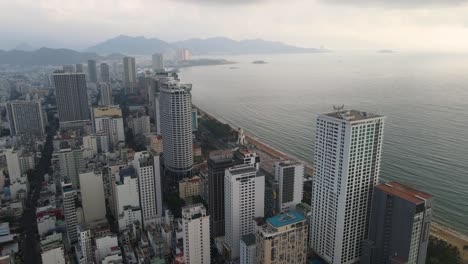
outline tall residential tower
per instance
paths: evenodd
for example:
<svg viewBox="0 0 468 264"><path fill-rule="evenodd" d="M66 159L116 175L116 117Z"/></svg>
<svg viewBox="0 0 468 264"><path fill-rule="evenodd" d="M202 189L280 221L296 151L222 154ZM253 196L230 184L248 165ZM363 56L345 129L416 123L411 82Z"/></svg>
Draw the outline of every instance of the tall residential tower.
<svg viewBox="0 0 468 264"><path fill-rule="evenodd" d="M329 263L334 264L351 264L360 260L363 240L367 237L367 230L370 214L373 191L379 177L384 125L384 117L354 110L339 110L328 114L322 114L317 117L314 159L314 173L311 205L312 209L311 228L311 243L312 249Z"/></svg>
<svg viewBox="0 0 468 264"><path fill-rule="evenodd" d="M193 164L193 148L191 111L192 107L191 96L191 85L186 84L182 84L177 80L169 77L165 82L161 82L160 86L161 130L164 141L163 146L164 160L165 168L174 174L174 180L179 181L184 175L190 175Z"/></svg>
<svg viewBox="0 0 468 264"><path fill-rule="evenodd" d="M125 57L123 58L124 72L124 80L125 90L127 94L134 93L137 85L136 71L136 67L135 58L131 57Z"/></svg>

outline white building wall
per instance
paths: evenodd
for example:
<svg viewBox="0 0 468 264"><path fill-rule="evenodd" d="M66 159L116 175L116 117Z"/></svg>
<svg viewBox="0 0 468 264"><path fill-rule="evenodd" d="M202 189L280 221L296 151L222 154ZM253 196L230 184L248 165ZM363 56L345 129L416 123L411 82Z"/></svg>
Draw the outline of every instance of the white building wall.
<svg viewBox="0 0 468 264"><path fill-rule="evenodd" d="M280 162L275 162L275 178L279 183L279 190L278 197L279 207L282 212L287 212L295 209L296 205L302 202L303 194L304 176L305 168L304 164L300 163L285 161ZM292 200L287 197L290 187L286 187L286 185L291 184L292 182L292 192ZM289 172L292 170L293 171L293 175Z"/></svg>
<svg viewBox="0 0 468 264"><path fill-rule="evenodd" d="M183 207L182 212L183 239L184 247L184 256L186 264L210 264L210 230L209 217L206 213L206 210L202 204L196 204L191 206Z"/></svg>
<svg viewBox="0 0 468 264"><path fill-rule="evenodd" d="M139 197L138 184L138 179L130 177L131 176L127 176L123 178L123 183L116 183L115 189L116 191L115 195L116 195L116 210L119 215L123 213L125 205L126 206L140 207Z"/></svg>
<svg viewBox="0 0 468 264"><path fill-rule="evenodd" d="M65 259L63 247L60 246L55 248L46 250L41 253L41 255L42 263L53 264L66 264Z"/></svg>
<svg viewBox="0 0 468 264"><path fill-rule="evenodd" d="M106 219L106 209L105 202L103 181L101 172L86 172L79 175L80 180L81 190L82 203L84 212L85 222L90 223L95 221L102 220Z"/></svg>
<svg viewBox="0 0 468 264"><path fill-rule="evenodd" d="M235 259L240 257L240 240L242 236L254 232L254 227L253 218L264 216L264 205L265 179L264 175L258 173L256 169L250 165L241 165L226 169L225 178L225 241L231 250L231 258Z"/></svg>
<svg viewBox="0 0 468 264"><path fill-rule="evenodd" d="M95 255L96 263L101 263L102 260L113 252L112 248L118 246L118 240L117 236L106 236L104 237L96 238L95 240L96 248Z"/></svg>
<svg viewBox="0 0 468 264"><path fill-rule="evenodd" d="M256 248L255 244L253 245L246 245L241 239L240 250L240 264L256 264Z"/></svg>
<svg viewBox="0 0 468 264"><path fill-rule="evenodd" d="M334 264L351 264L359 261L361 254L361 244L367 235L367 223L372 199L373 189L377 182L379 177L380 164L383 135L384 118L377 116L355 111L349 112L343 112L319 115L317 119L317 127L314 158L314 170L311 227L311 245L313 250L328 262Z"/></svg>
<svg viewBox="0 0 468 264"><path fill-rule="evenodd" d="M17 179L22 176L22 174L19 159L19 153L15 150L11 149L7 149L5 153L8 170L10 181L14 181Z"/></svg>
<svg viewBox="0 0 468 264"><path fill-rule="evenodd" d="M36 219L37 222L38 234L41 236L45 235L49 230L51 230L55 228L56 221L56 217L53 215L43 215L45 216Z"/></svg>
<svg viewBox="0 0 468 264"><path fill-rule="evenodd" d="M154 161L153 157L148 151L144 151L135 153L134 160L134 167L138 175L139 190L140 198L140 204L142 212L142 216L144 227L155 221L157 217L156 204L155 182Z"/></svg>

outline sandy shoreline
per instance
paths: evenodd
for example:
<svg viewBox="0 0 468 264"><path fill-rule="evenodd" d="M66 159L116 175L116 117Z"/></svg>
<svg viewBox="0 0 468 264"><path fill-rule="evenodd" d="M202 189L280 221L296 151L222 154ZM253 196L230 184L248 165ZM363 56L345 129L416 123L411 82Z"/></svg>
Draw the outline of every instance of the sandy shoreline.
<svg viewBox="0 0 468 264"><path fill-rule="evenodd" d="M460 251L460 255L463 256L463 247L468 245L468 236L461 234L456 231L435 222L432 222L431 227L431 235L433 235L448 242L449 243L458 247ZM247 141L248 142L264 152L275 158L281 159L282 158L290 158L295 160L299 160L298 159L288 154L278 150L271 146L263 142L258 138L252 135L248 135L248 133L244 133ZM313 170L311 164L308 163L301 160L298 161L303 162L306 166L306 175L313 175ZM223 123L216 118L195 106L198 110L200 114L203 114L222 123ZM467 251L464 257L464 261L468 261L468 253ZM237 130L229 124L233 130Z"/></svg>

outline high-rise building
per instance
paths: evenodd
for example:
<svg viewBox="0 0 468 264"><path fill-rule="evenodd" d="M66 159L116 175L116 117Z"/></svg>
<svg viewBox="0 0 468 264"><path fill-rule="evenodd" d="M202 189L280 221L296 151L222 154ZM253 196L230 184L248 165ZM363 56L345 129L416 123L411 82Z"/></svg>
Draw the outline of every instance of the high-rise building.
<svg viewBox="0 0 468 264"><path fill-rule="evenodd" d="M100 105L107 106L112 105L113 101L112 88L110 84L111 83L107 83L101 82L100 84L99 82L100 96Z"/></svg>
<svg viewBox="0 0 468 264"><path fill-rule="evenodd" d="M124 80L125 90L127 94L134 93L137 86L136 69L135 58L131 57L125 57L123 58L124 72Z"/></svg>
<svg viewBox="0 0 468 264"><path fill-rule="evenodd" d="M64 72L71 73L75 72L75 68L74 65L63 65L62 68Z"/></svg>
<svg viewBox="0 0 468 264"><path fill-rule="evenodd" d="M164 65L164 61L163 54L159 53L156 53L152 55L152 63L153 71L157 73L160 72L164 71L165 66Z"/></svg>
<svg viewBox="0 0 468 264"><path fill-rule="evenodd" d="M77 228L78 239L78 243L76 244L75 251L77 258L79 264L84 263L82 264L89 263L94 263L95 257L94 259L93 241L93 237L92 230L86 225L78 225Z"/></svg>
<svg viewBox="0 0 468 264"><path fill-rule="evenodd" d="M212 236L215 237L224 236L225 232L225 215L224 192L224 178L226 169L234 166L233 154L231 150L219 150L210 152L208 163L208 196L209 204L208 209L210 217L210 227Z"/></svg>
<svg viewBox="0 0 468 264"><path fill-rule="evenodd" d="M229 253L227 254L229 259L237 259L240 255L240 241L241 237L254 232L254 223L253 219L259 217L263 217L264 213L264 204L265 178L263 174L254 167L247 164L242 164L226 169L225 176L225 242L226 248Z"/></svg>
<svg viewBox="0 0 468 264"><path fill-rule="evenodd" d="M255 235L253 233L242 236L240 244L240 264L256 264L256 239Z"/></svg>
<svg viewBox="0 0 468 264"><path fill-rule="evenodd" d="M133 117L131 120L133 132L134 135L141 135L146 134L151 132L150 127L150 117L146 115L142 115L142 116Z"/></svg>
<svg viewBox="0 0 468 264"><path fill-rule="evenodd" d="M160 83L161 130L164 141L164 160L165 168L176 174L176 182L184 175L190 174L193 166L193 151L192 128L191 111L192 107L191 100L191 85L181 84L178 80L170 79Z"/></svg>
<svg viewBox="0 0 468 264"><path fill-rule="evenodd" d="M77 227L78 223L76 207L76 199L77 195L75 190L71 184L62 182L63 207L64 216L67 230L68 245L72 245L73 243L77 241Z"/></svg>
<svg viewBox="0 0 468 264"><path fill-rule="evenodd" d="M106 63L101 63L100 66L100 72L101 82L110 83L110 74L109 65Z"/></svg>
<svg viewBox="0 0 468 264"><path fill-rule="evenodd" d="M299 264L306 263L307 251L308 227L306 221L306 217L297 211L291 211L287 213L277 215L267 219L265 224L257 228L256 237L256 263L268 263L275 264L284 263Z"/></svg>
<svg viewBox="0 0 468 264"><path fill-rule="evenodd" d="M84 73L83 64L80 63L75 65L76 73Z"/></svg>
<svg viewBox="0 0 468 264"><path fill-rule="evenodd" d="M362 251L362 242L367 236L367 229L369 220L373 191L379 177L380 165L383 137L384 117L369 113L352 110L339 110L328 114L322 114L317 117L314 159L314 176L312 184L312 197L311 206L312 210L311 227L311 246L314 252L332 264L350 264L359 261Z"/></svg>
<svg viewBox="0 0 468 264"><path fill-rule="evenodd" d="M140 198L140 202L142 213L143 225L146 226L149 224L154 222L157 218L163 216L158 214L158 210L161 214L162 210L157 208L157 204L156 197L161 197L161 194L156 194L156 175L154 165L154 157L150 153L145 151L135 153L134 158L133 164L135 169L138 176L139 194Z"/></svg>
<svg viewBox="0 0 468 264"><path fill-rule="evenodd" d="M125 142L125 136L124 125L122 116L122 112L119 106L112 106L108 106L94 107L91 112L91 117L93 125L93 128L96 133L106 133L108 136L112 146L115 147L121 142Z"/></svg>
<svg viewBox="0 0 468 264"><path fill-rule="evenodd" d="M56 92L57 106L60 123L64 123L69 122L90 120L86 81L85 79L85 75L81 73L61 73L57 72L53 74Z"/></svg>
<svg viewBox="0 0 468 264"><path fill-rule="evenodd" d="M190 205L182 208L182 219L184 252L185 264L210 264L210 231L209 216L207 215L205 207L201 204L196 204L194 205Z"/></svg>
<svg viewBox="0 0 468 264"><path fill-rule="evenodd" d="M120 215L122 214L126 206L136 207L140 207L140 202L138 186L138 179L133 168L124 168L119 171L118 179L115 184L114 189L115 187L114 195L115 193L115 214Z"/></svg>
<svg viewBox="0 0 468 264"><path fill-rule="evenodd" d="M427 246L429 242L431 219L432 221L432 196L396 182L390 182L375 186L372 207L372 211L369 226L369 233L368 238L364 243L361 263L366 264L378 263L385 264L422 264L426 263Z"/></svg>
<svg viewBox="0 0 468 264"><path fill-rule="evenodd" d="M35 165L35 154L31 152L24 151L23 149L6 149L5 154L6 161L9 175L10 183L12 183L16 181L31 169L34 169Z"/></svg>
<svg viewBox="0 0 468 264"><path fill-rule="evenodd" d="M83 150L75 148L66 147L59 150L53 152L52 161L55 166L55 171L60 181L69 182L74 186L72 187L76 189L80 187L79 177L79 173L83 170L84 166L83 154Z"/></svg>
<svg viewBox="0 0 468 264"><path fill-rule="evenodd" d="M84 211L84 218L86 223L91 223L97 221L106 219L106 210L103 184L102 173L99 171L95 172L92 171L79 174L83 211Z"/></svg>
<svg viewBox="0 0 468 264"><path fill-rule="evenodd" d="M303 195L304 164L298 162L286 161L280 161L275 163L275 180L279 182L278 202L279 206L277 207L283 212L287 212L294 209L297 204L301 203Z"/></svg>
<svg viewBox="0 0 468 264"><path fill-rule="evenodd" d="M96 60L88 60L88 77L90 82L97 83L98 80L97 75L97 67Z"/></svg>
<svg viewBox="0 0 468 264"><path fill-rule="evenodd" d="M10 130L10 135L25 134L32 134L42 136L45 130L45 116L43 116L43 112L39 101L20 101L16 100L7 102L6 106L7 110L7 114Z"/></svg>

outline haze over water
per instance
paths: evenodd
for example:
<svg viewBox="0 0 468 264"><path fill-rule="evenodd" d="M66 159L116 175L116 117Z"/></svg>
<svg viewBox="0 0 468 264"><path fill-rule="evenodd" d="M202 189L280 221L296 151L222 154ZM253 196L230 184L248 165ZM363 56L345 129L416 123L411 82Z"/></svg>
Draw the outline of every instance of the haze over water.
<svg viewBox="0 0 468 264"><path fill-rule="evenodd" d="M320 113L332 111L332 106L344 104L346 108L351 108L381 114L387 116L384 134L383 158L381 169L381 180L395 180L420 189L434 195L435 220L468 236L468 56L395 53L391 54L375 53L345 53L335 52L318 54L258 55L222 57L239 63L232 65L208 66L182 69L180 76L183 82L193 83L193 101L196 105L233 126L238 126L273 146L306 162L312 162L316 115ZM255 60L266 60L268 64L251 64Z"/></svg>

